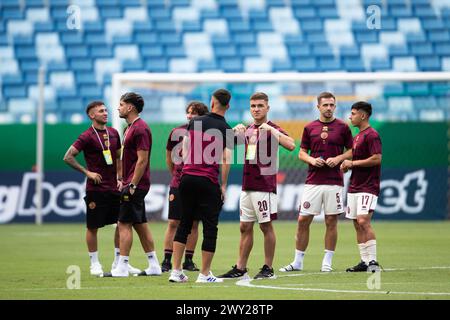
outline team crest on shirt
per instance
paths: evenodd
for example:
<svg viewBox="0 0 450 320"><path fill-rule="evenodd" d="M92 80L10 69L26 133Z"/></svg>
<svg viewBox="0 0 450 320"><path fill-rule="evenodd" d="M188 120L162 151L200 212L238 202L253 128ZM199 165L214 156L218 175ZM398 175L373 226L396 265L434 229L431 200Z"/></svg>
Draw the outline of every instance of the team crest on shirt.
<svg viewBox="0 0 450 320"><path fill-rule="evenodd" d="M174 194L170 194L169 199L170 202L174 200L175 199L175 195Z"/></svg>
<svg viewBox="0 0 450 320"><path fill-rule="evenodd" d="M93 210L94 209L96 208L96 203L94 202L90 202L88 205L89 209Z"/></svg>
<svg viewBox="0 0 450 320"><path fill-rule="evenodd" d="M322 127L322 131L320 135L320 136L324 143L325 143L325 141L328 137L328 126L324 126Z"/></svg>
<svg viewBox="0 0 450 320"><path fill-rule="evenodd" d="M306 209L309 209L311 205L308 201L306 201L303 203L303 207Z"/></svg>

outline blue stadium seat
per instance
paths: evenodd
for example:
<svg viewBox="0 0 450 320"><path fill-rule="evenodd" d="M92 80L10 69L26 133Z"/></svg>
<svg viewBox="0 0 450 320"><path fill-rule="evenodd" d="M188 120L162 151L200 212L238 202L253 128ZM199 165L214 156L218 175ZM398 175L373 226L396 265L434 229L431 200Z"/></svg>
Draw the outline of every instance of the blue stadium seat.
<svg viewBox="0 0 450 320"><path fill-rule="evenodd" d="M91 71L80 71L75 73L75 78L77 85L77 86L82 85L95 85L97 82L95 73Z"/></svg>
<svg viewBox="0 0 450 320"><path fill-rule="evenodd" d="M89 71L93 69L93 64L91 60L85 59L73 58L75 59L71 59L69 64L71 69L74 71Z"/></svg>
<svg viewBox="0 0 450 320"><path fill-rule="evenodd" d="M294 70L296 70L302 72L311 72L317 69L317 63L315 58L311 57L304 57L306 58L296 59L292 59L294 64Z"/></svg>
<svg viewBox="0 0 450 320"><path fill-rule="evenodd" d="M167 46L165 52L166 56L169 58L181 57L185 57L186 55L185 51L183 46L179 45L174 45L176 46Z"/></svg>
<svg viewBox="0 0 450 320"><path fill-rule="evenodd" d="M22 75L22 73L17 73L19 74L7 74L2 76L1 79L1 83L4 85L19 85L23 83L24 82L24 78Z"/></svg>
<svg viewBox="0 0 450 320"><path fill-rule="evenodd" d="M158 36L156 33L152 32L138 31L140 32L135 32L134 37L134 39L137 44L158 44Z"/></svg>
<svg viewBox="0 0 450 320"><path fill-rule="evenodd" d="M90 52L89 53L89 49L87 45L67 45L66 47L65 54L66 52L66 57L70 59L71 58L77 58L88 57Z"/></svg>
<svg viewBox="0 0 450 320"><path fill-rule="evenodd" d="M425 71L441 71L441 62L439 58L440 57L431 56L427 56L429 57L418 57L417 59L417 63L420 70Z"/></svg>
<svg viewBox="0 0 450 320"><path fill-rule="evenodd" d="M91 47L90 54L91 52L91 57L95 59L98 58L107 58L112 57L114 56L113 47L109 45L105 45L101 44L103 45L92 45Z"/></svg>
<svg viewBox="0 0 450 320"><path fill-rule="evenodd" d="M392 69L391 63L389 59L373 59L371 63L371 70L374 71L388 71Z"/></svg>
<svg viewBox="0 0 450 320"><path fill-rule="evenodd" d="M159 58L154 58L146 59L145 66L145 70L149 72L167 72L168 70L168 62L166 58L161 57Z"/></svg>
<svg viewBox="0 0 450 320"><path fill-rule="evenodd" d="M215 53L216 57L220 58L229 57L233 57L237 55L237 50L235 46L233 45L215 45L214 48Z"/></svg>
<svg viewBox="0 0 450 320"><path fill-rule="evenodd" d="M146 45L141 47L141 54L144 58L153 57L162 57L164 54L163 46L159 45Z"/></svg>
<svg viewBox="0 0 450 320"><path fill-rule="evenodd" d="M124 72L133 72L142 71L144 68L144 64L142 60L140 59L136 59L138 60L127 60L123 61L122 67Z"/></svg>
<svg viewBox="0 0 450 320"><path fill-rule="evenodd" d="M243 66L242 62L240 58L222 58L224 59L219 59L220 63L219 61L220 68L224 70L226 72L242 72L243 70Z"/></svg>
<svg viewBox="0 0 450 320"><path fill-rule="evenodd" d="M251 30L250 24L249 21L240 19L229 19L228 21L228 25L229 31L233 33L236 32L243 32Z"/></svg>
<svg viewBox="0 0 450 320"><path fill-rule="evenodd" d="M327 57L322 57L318 59L318 67L323 71L337 71L342 69L340 59Z"/></svg>
<svg viewBox="0 0 450 320"><path fill-rule="evenodd" d="M4 85L3 88L3 96L8 99L15 98L23 98L27 97L27 86L22 84L16 85L18 84L14 85Z"/></svg>

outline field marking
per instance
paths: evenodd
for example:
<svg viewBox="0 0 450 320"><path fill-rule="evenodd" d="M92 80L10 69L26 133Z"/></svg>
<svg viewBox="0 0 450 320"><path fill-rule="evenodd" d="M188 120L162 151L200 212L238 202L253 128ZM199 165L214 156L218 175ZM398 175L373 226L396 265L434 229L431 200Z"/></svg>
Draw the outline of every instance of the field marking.
<svg viewBox="0 0 450 320"><path fill-rule="evenodd" d="M122 289L127 289L122 286L109 286L107 287L82 287L79 289L70 289L62 287L48 288L22 288L4 289L0 289L0 292L13 291L23 291L27 292L38 291L63 290L73 291L75 292L79 290L99 290ZM220 286L210 286L206 285L192 285L188 288L227 288L234 287L230 285ZM167 285L159 285L157 286L139 286L141 287L133 286L129 289L155 289L155 287L162 287L167 288Z"/></svg>
<svg viewBox="0 0 450 320"><path fill-rule="evenodd" d="M254 280L249 277L241 280L234 283L238 286L267 289L280 290L303 291L311 291L333 293L349 293L382 294L384 295L389 294L419 295L445 296L450 296L450 292L412 292L369 290L346 290L332 289L310 288L292 288L284 286L256 285L251 283ZM412 269L404 268L400 268L384 269L384 271L408 271L421 270L444 269L450 269L450 266L436 266L434 267L428 267L410 268ZM298 277L312 275L342 274L347 272L342 271L340 272L336 272L326 273L322 272L306 273L300 273L285 275L278 276L278 278L291 277ZM297 284L300 286L307 285L311 285L309 284ZM330 283L331 286L335 283Z"/></svg>

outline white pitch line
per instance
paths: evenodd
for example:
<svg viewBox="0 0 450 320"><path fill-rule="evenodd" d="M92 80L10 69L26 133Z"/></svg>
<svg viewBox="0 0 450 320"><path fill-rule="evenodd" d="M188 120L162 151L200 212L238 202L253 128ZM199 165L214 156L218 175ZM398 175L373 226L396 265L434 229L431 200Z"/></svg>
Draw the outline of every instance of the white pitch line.
<svg viewBox="0 0 450 320"><path fill-rule="evenodd" d="M257 288L279 290L304 291L326 292L333 293L352 293L381 294L393 294L416 295L425 295L446 296L450 296L450 292L409 292L391 291L359 290L347 290L331 289L309 288L295 288L275 286L261 285L256 285L251 283L253 279L247 278L234 283L239 286ZM450 266L444 266L440 267L424 267L408 269L407 268L391 269L383 269L386 271L410 271L419 270L442 269L450 269ZM278 276L279 278L284 277L292 277L299 276L316 275L321 274L323 275L328 274L347 273L345 272L338 272L326 273L321 272L317 273L299 273L295 274ZM300 285L307 285L305 284L297 284Z"/></svg>

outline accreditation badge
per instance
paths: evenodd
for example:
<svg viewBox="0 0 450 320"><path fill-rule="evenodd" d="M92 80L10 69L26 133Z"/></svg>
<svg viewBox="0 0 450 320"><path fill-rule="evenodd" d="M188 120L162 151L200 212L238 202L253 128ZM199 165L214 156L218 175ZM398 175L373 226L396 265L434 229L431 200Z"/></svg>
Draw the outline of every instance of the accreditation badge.
<svg viewBox="0 0 450 320"><path fill-rule="evenodd" d="M255 144L250 144L247 146L246 159L247 160L254 160L256 157L257 145Z"/></svg>
<svg viewBox="0 0 450 320"><path fill-rule="evenodd" d="M107 165L111 165L113 164L113 160L111 155L111 151L109 149L107 150L103 150L103 155Z"/></svg>

